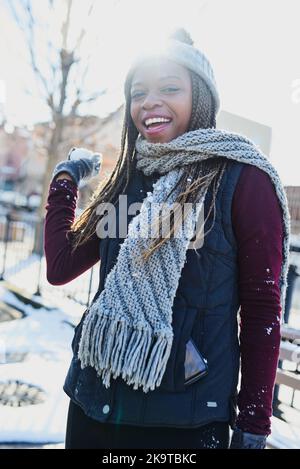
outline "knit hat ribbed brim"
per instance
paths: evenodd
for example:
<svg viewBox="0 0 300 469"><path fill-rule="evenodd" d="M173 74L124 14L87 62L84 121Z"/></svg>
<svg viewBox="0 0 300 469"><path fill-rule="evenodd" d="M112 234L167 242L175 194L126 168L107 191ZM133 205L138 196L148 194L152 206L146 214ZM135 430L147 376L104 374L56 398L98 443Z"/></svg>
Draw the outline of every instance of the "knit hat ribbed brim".
<svg viewBox="0 0 300 469"><path fill-rule="evenodd" d="M133 74L137 67L150 60L155 60L163 58L171 60L193 71L203 79L211 91L215 106L216 115L220 108L220 97L218 91L213 69L208 59L203 52L191 45L173 38L169 38L161 44L157 50L145 51L134 59L130 67L125 80L124 90L125 96Z"/></svg>

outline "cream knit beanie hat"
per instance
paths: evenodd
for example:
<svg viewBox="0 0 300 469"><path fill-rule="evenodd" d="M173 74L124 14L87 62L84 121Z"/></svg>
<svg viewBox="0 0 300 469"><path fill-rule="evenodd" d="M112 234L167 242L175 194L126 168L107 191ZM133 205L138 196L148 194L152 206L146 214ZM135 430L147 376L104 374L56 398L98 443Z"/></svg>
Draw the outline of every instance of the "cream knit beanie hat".
<svg viewBox="0 0 300 469"><path fill-rule="evenodd" d="M158 50L145 51L134 59L127 74L124 87L124 92L126 93L127 88L130 84L134 72L137 67L148 60L164 58L171 60L193 71L204 80L211 92L215 106L215 113L217 114L220 108L220 99L215 78L213 69L208 59L202 51L194 47L193 42L189 34L182 28L180 28L173 33L167 40L160 44Z"/></svg>

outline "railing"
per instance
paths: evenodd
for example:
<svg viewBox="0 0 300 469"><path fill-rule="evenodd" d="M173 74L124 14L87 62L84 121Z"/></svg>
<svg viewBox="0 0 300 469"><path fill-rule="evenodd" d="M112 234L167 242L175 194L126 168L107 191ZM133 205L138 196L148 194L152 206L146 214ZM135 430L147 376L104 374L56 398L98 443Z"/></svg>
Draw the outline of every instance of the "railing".
<svg viewBox="0 0 300 469"><path fill-rule="evenodd" d="M283 367L278 367L277 371L276 380L276 384L288 386L290 388L292 388L292 396L290 404L291 407L294 407L294 403L295 395L296 391L300 391L300 373L299 369L300 363L300 330L283 325L281 328L281 334L282 338L280 348L280 357L281 362L285 360L292 364L294 369L289 371L281 369Z"/></svg>
<svg viewBox="0 0 300 469"><path fill-rule="evenodd" d="M44 232L40 229L41 224L36 214L28 212L7 210L3 207L0 207L0 280L5 280L21 288L23 288L33 295L37 295L55 302L60 305L63 299L70 300L81 306L87 307L98 289L98 279L99 263L78 278L65 285L59 286L53 286L47 281L46 274L46 262L43 247L43 239L38 244L36 241L37 232Z"/></svg>

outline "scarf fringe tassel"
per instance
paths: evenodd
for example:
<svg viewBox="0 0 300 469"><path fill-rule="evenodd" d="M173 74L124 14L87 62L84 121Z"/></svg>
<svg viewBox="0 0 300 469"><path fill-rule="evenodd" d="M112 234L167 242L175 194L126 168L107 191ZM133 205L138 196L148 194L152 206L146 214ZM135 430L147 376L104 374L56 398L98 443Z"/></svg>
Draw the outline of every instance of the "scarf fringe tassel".
<svg viewBox="0 0 300 469"><path fill-rule="evenodd" d="M121 375L124 380L129 384L133 384L135 390L142 386L144 392L148 392L149 389L153 390L160 385L170 355L172 343L172 336L168 337L164 336L154 336L148 328L136 328L125 321L121 319L113 319L107 316L91 315L85 319L78 352L78 357L81 362L81 369L90 366L94 367L99 377L101 377L106 388L110 387L110 380L112 375L114 379ZM149 358L147 357L152 346Z"/></svg>

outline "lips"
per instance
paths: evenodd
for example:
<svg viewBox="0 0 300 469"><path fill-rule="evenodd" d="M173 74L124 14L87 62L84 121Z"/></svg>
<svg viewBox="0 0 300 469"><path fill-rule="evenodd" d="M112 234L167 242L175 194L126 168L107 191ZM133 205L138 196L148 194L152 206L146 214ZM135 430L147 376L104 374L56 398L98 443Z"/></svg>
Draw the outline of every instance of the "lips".
<svg viewBox="0 0 300 469"><path fill-rule="evenodd" d="M155 135L161 133L162 133L171 125L172 121L168 122L162 123L153 127L147 128L144 124L145 133L148 135Z"/></svg>
<svg viewBox="0 0 300 469"><path fill-rule="evenodd" d="M143 125L145 126L145 123L148 119L159 118L167 119L171 121L172 120L171 117L162 115L150 114L149 114L145 116L142 120Z"/></svg>

